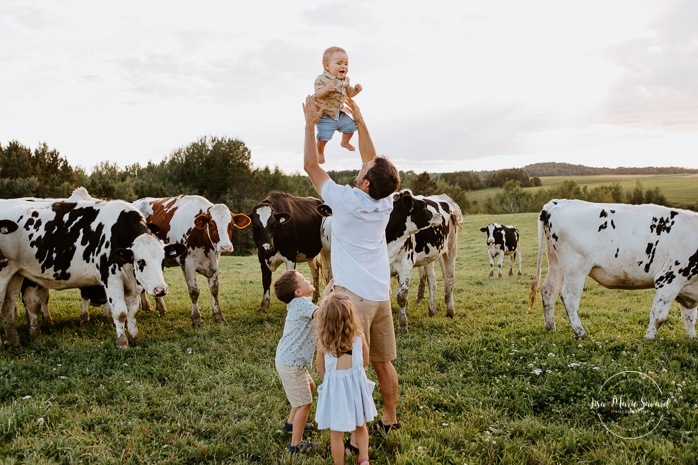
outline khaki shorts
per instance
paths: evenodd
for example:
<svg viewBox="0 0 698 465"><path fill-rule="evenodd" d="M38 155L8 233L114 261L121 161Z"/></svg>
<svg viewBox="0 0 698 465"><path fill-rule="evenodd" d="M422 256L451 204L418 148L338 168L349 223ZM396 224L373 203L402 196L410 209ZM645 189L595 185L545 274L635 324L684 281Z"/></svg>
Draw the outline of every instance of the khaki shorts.
<svg viewBox="0 0 698 465"><path fill-rule="evenodd" d="M369 346L369 357L371 361L380 362L388 362L397 358L397 352L392 310L390 300L382 301L371 301L363 298L355 294L346 288L339 286L335 286L334 290L348 295L350 300L356 309L359 318L363 326L363 330Z"/></svg>
<svg viewBox="0 0 698 465"><path fill-rule="evenodd" d="M306 367L293 365L292 366L276 363L276 367L287 397L292 407L300 407L312 403L312 396L311 387L314 383Z"/></svg>

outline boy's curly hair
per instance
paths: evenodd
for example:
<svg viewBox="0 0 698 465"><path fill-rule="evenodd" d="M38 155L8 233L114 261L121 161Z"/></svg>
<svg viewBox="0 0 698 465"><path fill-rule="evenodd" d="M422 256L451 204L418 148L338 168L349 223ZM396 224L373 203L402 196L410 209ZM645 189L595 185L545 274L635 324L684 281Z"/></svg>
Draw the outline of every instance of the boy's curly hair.
<svg viewBox="0 0 698 465"><path fill-rule="evenodd" d="M327 48L323 53L322 59L323 65L324 67L324 63L329 62L329 61L333 53L339 52L347 54L346 50L340 47L334 46Z"/></svg>

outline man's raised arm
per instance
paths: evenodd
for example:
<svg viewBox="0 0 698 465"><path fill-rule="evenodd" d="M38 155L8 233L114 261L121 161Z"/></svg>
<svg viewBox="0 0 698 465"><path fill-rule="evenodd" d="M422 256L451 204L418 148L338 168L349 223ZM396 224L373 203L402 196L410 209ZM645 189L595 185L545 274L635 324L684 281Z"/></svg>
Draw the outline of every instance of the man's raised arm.
<svg viewBox="0 0 698 465"><path fill-rule="evenodd" d="M347 107L351 110L352 116L356 124L359 140L359 150L363 163L369 162L376 158L377 154L373 143L362 115L360 109L354 100L347 98L346 103Z"/></svg>
<svg viewBox="0 0 698 465"><path fill-rule="evenodd" d="M317 154L317 141L315 135L315 126L322 115L322 111L319 108L313 96L308 96L303 106L305 118L304 160L304 169L311 181L316 191L321 195L322 187L326 181L331 179L324 169L319 166Z"/></svg>

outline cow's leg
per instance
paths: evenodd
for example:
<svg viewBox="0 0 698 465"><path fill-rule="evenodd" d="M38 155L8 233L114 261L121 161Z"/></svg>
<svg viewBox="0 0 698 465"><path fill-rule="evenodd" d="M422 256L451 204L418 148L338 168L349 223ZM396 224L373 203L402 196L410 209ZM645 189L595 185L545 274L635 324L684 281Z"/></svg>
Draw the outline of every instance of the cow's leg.
<svg viewBox="0 0 698 465"><path fill-rule="evenodd" d="M117 349L124 349L128 348L129 344L126 332L126 324L128 317L128 310L125 299L123 283L111 275L110 285L105 287L106 296L109 303L116 334L115 345Z"/></svg>
<svg viewBox="0 0 698 465"><path fill-rule="evenodd" d="M513 268L515 257L514 253L513 253L508 256L509 260L509 276L513 276Z"/></svg>
<svg viewBox="0 0 698 465"><path fill-rule="evenodd" d="M676 297L676 292L669 288L664 287L656 290L650 315L650 320L645 337L650 340L654 338L658 329L664 322L668 316L670 310L671 304Z"/></svg>
<svg viewBox="0 0 698 465"><path fill-rule="evenodd" d="M326 284L330 282L333 276L332 272L331 261L331 253L327 251L327 250L323 248L320 253L320 259L322 264L323 276Z"/></svg>
<svg viewBox="0 0 698 465"><path fill-rule="evenodd" d="M87 325L89 322L89 299L85 298L82 298L82 304L81 311L79 319L80 321L80 325L83 326Z"/></svg>
<svg viewBox="0 0 698 465"><path fill-rule="evenodd" d="M437 290L436 275L434 269L434 261L424 266L425 271L428 285L429 289L429 304L428 308L430 316L435 316L437 312L437 307L435 302L436 290Z"/></svg>
<svg viewBox="0 0 698 465"><path fill-rule="evenodd" d="M149 301L146 293L145 290L142 290L140 295L141 309L145 312L149 313L153 312L153 309Z"/></svg>
<svg viewBox="0 0 698 465"><path fill-rule="evenodd" d="M518 265L518 276L521 276L522 272L522 256L521 252L520 247L517 247L516 253Z"/></svg>
<svg viewBox="0 0 698 465"><path fill-rule="evenodd" d="M455 313L454 297L455 279L455 266L457 254L457 245L453 245L452 252L450 251L440 257L440 263L444 279L444 299L447 309L447 316L453 318Z"/></svg>
<svg viewBox="0 0 698 465"><path fill-rule="evenodd" d="M136 315L139 309L139 292L130 292L124 296L127 309L127 314L126 318L127 326L127 336L130 345L135 345L140 339L136 321Z"/></svg>
<svg viewBox="0 0 698 465"><path fill-rule="evenodd" d="M219 301L219 274L217 266L216 269L212 271L208 277L209 290L210 290L212 302L212 312L215 322L220 323L225 323L226 321L221 309Z"/></svg>
<svg viewBox="0 0 698 465"><path fill-rule="evenodd" d="M32 340L36 340L42 338L42 333L39 321L38 316L41 311L41 301L40 288L36 286L28 286L22 293L22 299L26 312L29 328L29 335Z"/></svg>
<svg viewBox="0 0 698 465"><path fill-rule="evenodd" d="M266 264L263 257L260 254L259 259L262 277L263 295L259 310L259 311L266 314L270 305L270 289L272 277L272 273Z"/></svg>
<svg viewBox="0 0 698 465"><path fill-rule="evenodd" d="M13 276L6 281L6 286L0 286L2 293L0 293L3 303L1 311L3 319L3 325L5 330L6 340L4 343L15 347L20 347L19 337L15 327L15 309L17 300L21 291L21 285L24 278L18 274Z"/></svg>
<svg viewBox="0 0 698 465"><path fill-rule="evenodd" d="M491 266L490 269L489 276L492 277L494 273L494 257L488 249L488 253L489 261Z"/></svg>
<svg viewBox="0 0 698 465"><path fill-rule="evenodd" d="M188 265L186 261L184 262L181 267L184 274L185 280L192 305L192 323L194 327L199 327L203 325L203 323L198 305L198 300L200 293L196 277L196 269Z"/></svg>
<svg viewBox="0 0 698 465"><path fill-rule="evenodd" d="M697 308L687 308L679 303L681 312L681 317L685 327L688 338L696 338L696 328L695 330L697 315Z"/></svg>
<svg viewBox="0 0 698 465"><path fill-rule="evenodd" d="M578 310L584 285L586 275L579 274L565 277L561 292L561 299L567 314L572 328L576 336L580 339L584 339L586 335L579 317Z"/></svg>
<svg viewBox="0 0 698 465"><path fill-rule="evenodd" d="M320 285L319 281L320 271L318 265L318 263L315 258L312 258L307 261L311 274L311 278L314 288L315 286L315 291L313 292L313 296L312 301L316 303L319 301L320 295ZM288 266L288 261L287 264L287 269L289 269Z"/></svg>
<svg viewBox="0 0 698 465"><path fill-rule="evenodd" d="M548 272L540 290L541 294L541 299L543 304L545 324L548 331L555 331L556 327L554 317L554 307L559 294L563 285L564 277L562 270L556 256L548 253Z"/></svg>
<svg viewBox="0 0 698 465"><path fill-rule="evenodd" d="M499 251L497 263L498 269L498 277L501 278L503 274L502 273L502 267L504 256L504 252L503 248Z"/></svg>
<svg viewBox="0 0 698 465"><path fill-rule="evenodd" d="M418 293L416 298L416 302L420 302L424 298L425 288L426 283L428 278L426 270L423 266L419 266L418 269L420 279L418 287Z"/></svg>
<svg viewBox="0 0 698 465"><path fill-rule="evenodd" d="M410 280L410 275L413 267L408 267L408 270L399 270L397 274L398 280L398 289L396 294L396 298L399 308L399 321L400 331L404 334L408 332L408 324L406 312L408 305L408 295Z"/></svg>

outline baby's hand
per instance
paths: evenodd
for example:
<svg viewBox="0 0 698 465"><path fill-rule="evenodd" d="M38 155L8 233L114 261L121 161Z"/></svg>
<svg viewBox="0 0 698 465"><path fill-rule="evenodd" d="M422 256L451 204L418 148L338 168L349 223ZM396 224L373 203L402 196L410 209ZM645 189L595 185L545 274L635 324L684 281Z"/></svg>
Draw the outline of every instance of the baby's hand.
<svg viewBox="0 0 698 465"><path fill-rule="evenodd" d="M362 91L363 89L361 85L357 83L354 87L355 88L355 92L358 93Z"/></svg>
<svg viewBox="0 0 698 465"><path fill-rule="evenodd" d="M325 89L328 93L336 90L336 86L335 82L331 81L325 87Z"/></svg>

